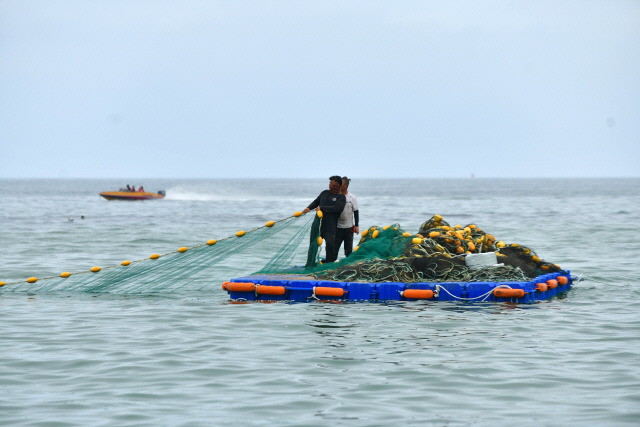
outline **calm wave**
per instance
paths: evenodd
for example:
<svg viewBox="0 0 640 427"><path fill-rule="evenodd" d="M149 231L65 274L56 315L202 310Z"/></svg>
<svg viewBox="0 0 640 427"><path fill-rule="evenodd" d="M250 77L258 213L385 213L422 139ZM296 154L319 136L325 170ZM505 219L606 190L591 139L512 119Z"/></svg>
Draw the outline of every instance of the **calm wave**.
<svg viewBox="0 0 640 427"><path fill-rule="evenodd" d="M505 180L354 180L350 188L360 201L362 226L398 223L412 231L436 212L452 223L474 223L503 240L530 246L542 258L559 264L582 278L564 297L529 305L441 303L437 302L332 304L232 304L219 286L223 281L258 269L269 260L272 249L259 246L219 266L207 286L143 295L91 294L79 292L32 292L24 285L0 288L0 380L0 426L76 426L99 425L155 426L262 425L347 426L426 425L636 425L640 417L640 322L636 303L640 295L640 268L634 256L640 252L637 228L640 218L640 179ZM304 207L328 184L323 180L146 180L140 183L109 180L0 180L0 280L7 282L85 270L94 265L111 265L201 243L288 216ZM147 202L107 202L96 193L128 184L143 185L150 191L167 190L166 200Z"/></svg>

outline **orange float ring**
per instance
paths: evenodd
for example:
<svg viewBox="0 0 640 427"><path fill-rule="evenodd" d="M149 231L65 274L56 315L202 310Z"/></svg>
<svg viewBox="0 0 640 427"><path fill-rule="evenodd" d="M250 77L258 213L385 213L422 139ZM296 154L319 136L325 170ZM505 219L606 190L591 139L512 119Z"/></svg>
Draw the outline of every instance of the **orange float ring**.
<svg viewBox="0 0 640 427"><path fill-rule="evenodd" d="M284 286L275 286L259 285L256 290L257 294L266 295L284 295L286 290Z"/></svg>
<svg viewBox="0 0 640 427"><path fill-rule="evenodd" d="M548 288L551 289L555 289L558 285L558 281L554 279L551 279L547 281Z"/></svg>
<svg viewBox="0 0 640 427"><path fill-rule="evenodd" d="M560 285L565 285L569 283L569 280L567 276L558 276L556 280L557 280Z"/></svg>
<svg viewBox="0 0 640 427"><path fill-rule="evenodd" d="M402 294L405 298L416 299L431 299L434 297L434 293L432 290L424 289L406 289Z"/></svg>
<svg viewBox="0 0 640 427"><path fill-rule="evenodd" d="M230 292L251 292L255 291L256 287L255 283L249 282L225 282L222 288Z"/></svg>
<svg viewBox="0 0 640 427"><path fill-rule="evenodd" d="M330 287L315 287L314 290L314 295L319 296L324 296L343 297L345 292L346 291L342 288Z"/></svg>
<svg viewBox="0 0 640 427"><path fill-rule="evenodd" d="M548 286L547 283L537 283L536 285L536 289L540 292L544 292L548 290Z"/></svg>
<svg viewBox="0 0 640 427"><path fill-rule="evenodd" d="M496 288L493 292L494 296L501 298L521 298L525 296L525 290L521 289Z"/></svg>

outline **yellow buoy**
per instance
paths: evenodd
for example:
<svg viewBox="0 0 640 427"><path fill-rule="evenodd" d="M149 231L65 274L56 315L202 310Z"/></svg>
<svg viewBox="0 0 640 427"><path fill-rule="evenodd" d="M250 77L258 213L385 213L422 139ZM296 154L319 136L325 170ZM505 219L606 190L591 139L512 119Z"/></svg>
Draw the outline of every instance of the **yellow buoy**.
<svg viewBox="0 0 640 427"><path fill-rule="evenodd" d="M70 272L64 272L60 274L60 277L64 278L68 278L70 276Z"/></svg>
<svg viewBox="0 0 640 427"><path fill-rule="evenodd" d="M359 246L356 246L353 250L353 252L357 251L359 248Z"/></svg>
<svg viewBox="0 0 640 427"><path fill-rule="evenodd" d="M379 232L378 230L374 230L373 235L372 233L372 238L376 238L378 236Z"/></svg>
<svg viewBox="0 0 640 427"><path fill-rule="evenodd" d="M207 245L212 245L216 244L217 241L215 239L211 239L207 241Z"/></svg>
<svg viewBox="0 0 640 427"><path fill-rule="evenodd" d="M472 233L471 232L471 228L467 226L467 227L464 228L464 231L468 234Z"/></svg>
<svg viewBox="0 0 640 427"><path fill-rule="evenodd" d="M438 222L442 221L443 217L440 215L434 215L434 220Z"/></svg>
<svg viewBox="0 0 640 427"><path fill-rule="evenodd" d="M540 262L541 260L540 258L534 255L533 257L532 255L532 261L536 262Z"/></svg>
<svg viewBox="0 0 640 427"><path fill-rule="evenodd" d="M320 235L317 239L317 242L318 246L321 246L323 242L323 240L321 236Z"/></svg>
<svg viewBox="0 0 640 427"><path fill-rule="evenodd" d="M385 231L392 226L390 225L386 225L388 226L383 227L383 231Z"/></svg>
<svg viewBox="0 0 640 427"><path fill-rule="evenodd" d="M462 228L460 224L456 224L458 225L455 225L456 230L457 229L461 229Z"/></svg>
<svg viewBox="0 0 640 427"><path fill-rule="evenodd" d="M131 264L132 263L128 260L126 260L122 262L121 265L123 266L127 266Z"/></svg>
<svg viewBox="0 0 640 427"><path fill-rule="evenodd" d="M27 279L27 282L30 283L34 283L38 280L37 279L36 277L31 277Z"/></svg>
<svg viewBox="0 0 640 427"><path fill-rule="evenodd" d="M275 225L275 222L273 221L269 221L264 225L267 227L271 227Z"/></svg>
<svg viewBox="0 0 640 427"><path fill-rule="evenodd" d="M363 237L364 237L368 234L369 230L368 229L364 231L363 231L361 235Z"/></svg>
<svg viewBox="0 0 640 427"><path fill-rule="evenodd" d="M5 285L5 282L1 281L0 282L0 287Z"/></svg>
<svg viewBox="0 0 640 427"><path fill-rule="evenodd" d="M100 271L102 269L98 266L93 266L95 267L92 267L90 271L95 273Z"/></svg>
<svg viewBox="0 0 640 427"><path fill-rule="evenodd" d="M470 251L474 251L475 249L475 245L474 243L469 241L468 244Z"/></svg>
<svg viewBox="0 0 640 427"><path fill-rule="evenodd" d="M438 237L440 234L440 232L434 231L433 231L429 233L429 237L432 238Z"/></svg>
<svg viewBox="0 0 640 427"><path fill-rule="evenodd" d="M303 214L302 213L301 211L297 211L292 215L295 217L299 217Z"/></svg>
<svg viewBox="0 0 640 427"><path fill-rule="evenodd" d="M189 249L186 247L180 247L178 250L178 252L183 253L187 251Z"/></svg>
<svg viewBox="0 0 640 427"><path fill-rule="evenodd" d="M424 240L418 237L412 239L412 243L418 245L422 243L423 241Z"/></svg>
<svg viewBox="0 0 640 427"><path fill-rule="evenodd" d="M157 259L159 258L159 254L152 254L150 257L150 259Z"/></svg>
<svg viewBox="0 0 640 427"><path fill-rule="evenodd" d="M317 210L319 211L316 211L316 215L320 218L324 217L323 216L323 212L321 210Z"/></svg>
<svg viewBox="0 0 640 427"><path fill-rule="evenodd" d="M403 235L403 237L411 237L411 233L407 232L404 232Z"/></svg>
<svg viewBox="0 0 640 427"><path fill-rule="evenodd" d="M241 237L245 235L246 234L245 231L241 230L242 231L238 231L236 234L237 237Z"/></svg>
<svg viewBox="0 0 640 427"><path fill-rule="evenodd" d="M505 247L506 245L506 243L502 241L500 241L496 243L496 247L501 248Z"/></svg>

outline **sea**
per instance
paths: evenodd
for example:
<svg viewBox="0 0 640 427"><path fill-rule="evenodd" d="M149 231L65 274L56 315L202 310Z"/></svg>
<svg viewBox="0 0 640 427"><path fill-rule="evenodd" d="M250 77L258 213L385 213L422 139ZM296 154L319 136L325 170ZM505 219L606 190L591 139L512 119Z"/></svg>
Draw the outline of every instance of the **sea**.
<svg viewBox="0 0 640 427"><path fill-rule="evenodd" d="M359 202L360 228L396 224L413 233L436 213L453 225L473 223L500 240L530 247L541 258L570 271L575 280L571 290L550 300L527 304L419 301L415 302L293 303L232 303L220 286L224 281L259 270L273 255L273 243L262 242L225 261L211 273L206 284L153 293L89 292L29 287L27 277L42 278L161 254L219 239L287 217L307 206L329 184L328 179L52 179L0 179L0 280L8 284L0 288L0 426L426 426L613 426L640 425L640 178L542 179L353 179L349 188ZM166 199L134 202L106 201L98 193L128 185L166 191Z"/></svg>

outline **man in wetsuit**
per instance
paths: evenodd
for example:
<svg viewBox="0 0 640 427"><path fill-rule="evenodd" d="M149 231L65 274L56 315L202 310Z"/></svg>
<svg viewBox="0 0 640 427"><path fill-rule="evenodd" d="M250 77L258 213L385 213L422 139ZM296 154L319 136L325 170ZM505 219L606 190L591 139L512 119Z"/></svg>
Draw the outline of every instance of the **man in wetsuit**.
<svg viewBox="0 0 640 427"><path fill-rule="evenodd" d="M346 204L346 198L341 192L342 178L339 176L330 176L330 181L329 190L325 190L306 208L301 212L306 213L313 209L320 210L323 212L322 223L320 233L326 244L326 258L324 262L327 263L335 261L338 255L338 248L336 245L336 236L338 219Z"/></svg>

